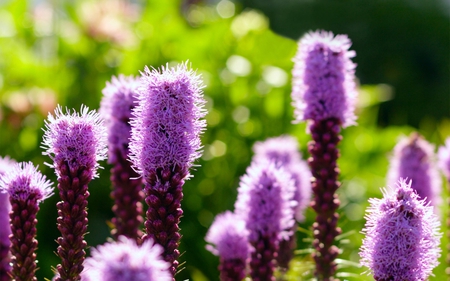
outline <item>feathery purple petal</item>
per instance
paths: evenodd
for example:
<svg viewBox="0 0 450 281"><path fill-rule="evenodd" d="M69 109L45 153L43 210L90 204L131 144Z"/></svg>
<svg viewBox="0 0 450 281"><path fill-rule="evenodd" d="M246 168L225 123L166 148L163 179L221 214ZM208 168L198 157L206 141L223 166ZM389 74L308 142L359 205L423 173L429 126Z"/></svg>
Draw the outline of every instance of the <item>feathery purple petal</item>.
<svg viewBox="0 0 450 281"><path fill-rule="evenodd" d="M46 126L44 133L43 141L44 155L48 155L56 163L66 162L71 170L76 170L82 167L86 168L92 173L92 177L97 176L97 170L99 167L98 161L106 159L106 131L99 114L95 110L89 111L88 107L82 106L79 114L75 109L72 113L67 109L65 114L59 105L55 111L55 116L49 113L48 118L45 122ZM54 167L59 178L61 176L61 172L57 163L50 166Z"/></svg>
<svg viewBox="0 0 450 281"><path fill-rule="evenodd" d="M51 196L53 192L50 181L47 180L45 176L41 174L31 162L22 162L14 165L11 170L10 170L0 178L0 190L8 192L11 199L22 201L26 201L31 196L35 197L38 203Z"/></svg>
<svg viewBox="0 0 450 281"><path fill-rule="evenodd" d="M304 218L303 212L309 205L311 198L311 173L306 162L302 160L301 155L298 149L298 143L295 138L286 135L267 139L264 142L255 142L253 149L255 153L254 158L255 161L274 161L278 167L283 167L291 176L294 181L295 188L293 198L297 202L297 206L294 209L294 214L297 221L302 221Z"/></svg>
<svg viewBox="0 0 450 281"><path fill-rule="evenodd" d="M394 148L387 177L387 185L393 185L397 182L399 178L405 178L412 180L412 184L411 186L417 193L421 199L427 198L427 201L437 208L441 201L440 195L439 197L442 182L435 161L434 146L428 142L415 132L409 137L402 137Z"/></svg>
<svg viewBox="0 0 450 281"><path fill-rule="evenodd" d="M383 199L369 198L370 206L367 210L365 227L362 232L366 235L360 253L362 265L368 267L376 280L390 280L394 281L413 280L427 280L432 271L438 264L438 259L440 255L440 249L439 245L441 236L439 232L440 222L432 207L419 197L411 187L411 182L407 182L401 178L396 187L388 190L383 190Z"/></svg>
<svg viewBox="0 0 450 281"><path fill-rule="evenodd" d="M248 231L246 228L245 222L239 216L229 211L225 211L227 212L217 215L208 232L204 240L213 245L207 245L207 249L216 255L226 260L237 259L245 261L248 258L250 250L250 246L247 239L248 237Z"/></svg>
<svg viewBox="0 0 450 281"><path fill-rule="evenodd" d="M439 167L450 182L450 137L448 137L445 142L445 145L440 147L438 151Z"/></svg>
<svg viewBox="0 0 450 281"><path fill-rule="evenodd" d="M130 144L131 158L136 169L145 177L158 168L168 167L177 165L181 167L191 167L194 161L201 156L201 148L200 135L206 126L206 122L202 118L207 114L203 107L205 103L202 90L203 86L200 78L193 70L188 68L187 63L183 63L172 69L167 65L159 70L146 68L142 74L140 87L138 89L138 95L139 105L135 107L131 123L132 127Z"/></svg>
<svg viewBox="0 0 450 281"><path fill-rule="evenodd" d="M150 239L146 241L141 245L137 245L135 240L120 236L117 242L110 242L100 246L92 250L92 257L85 259L85 268L81 275L83 281L121 281L125 280L142 281L171 281L172 277L168 270L169 264L162 259L161 255L163 251L162 246L153 243Z"/></svg>
<svg viewBox="0 0 450 281"><path fill-rule="evenodd" d="M294 59L293 80L292 98L295 110L296 122L308 120L320 121L331 118L337 118L344 127L355 124L356 117L354 113L356 98L357 94L354 80L355 66L351 59L355 56L355 52L349 50L351 43L350 39L345 35L340 35L334 36L332 32L320 31L307 33L299 42L298 51Z"/></svg>

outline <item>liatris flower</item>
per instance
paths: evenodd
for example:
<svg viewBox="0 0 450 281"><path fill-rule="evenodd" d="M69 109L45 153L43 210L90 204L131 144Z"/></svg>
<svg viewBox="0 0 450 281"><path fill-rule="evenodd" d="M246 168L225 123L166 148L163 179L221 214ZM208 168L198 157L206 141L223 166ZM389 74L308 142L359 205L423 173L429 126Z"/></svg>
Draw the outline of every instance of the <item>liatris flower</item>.
<svg viewBox="0 0 450 281"><path fill-rule="evenodd" d="M137 245L135 240L120 235L117 242L112 242L99 246L91 252L93 255L85 260L85 268L81 275L81 281L122 281L126 280L139 281L169 281L173 278L169 272L170 264L164 261L161 256L163 250L161 246L153 243L150 238L141 245Z"/></svg>
<svg viewBox="0 0 450 281"><path fill-rule="evenodd" d="M22 281L37 280L35 276L36 266L36 256L35 251L37 248L38 243L36 239L36 227L37 221L36 216L39 209L39 203L53 194L50 184L31 162L26 163L19 163L0 178L0 192L8 192L11 205L10 222L11 232L10 239L11 245L10 249L12 256L12 266L11 275L14 281Z"/></svg>
<svg viewBox="0 0 450 281"><path fill-rule="evenodd" d="M362 233L366 235L360 253L362 259L361 264L368 267L373 275L375 280L380 281L388 280L397 281L412 281L427 280L434 267L438 265L438 259L440 255L439 241L441 236L438 232L440 224L439 219L433 211L433 207L420 198L411 187L411 180L408 184L404 179L400 179L395 189L383 190L383 199L369 199L370 205L365 216L367 221Z"/></svg>
<svg viewBox="0 0 450 281"><path fill-rule="evenodd" d="M309 205L311 196L311 182L310 184L311 173L306 163L301 158L296 139L290 136L279 136L281 137L270 138L264 141L255 143L253 148L255 153L254 157L254 161L273 161L277 167L285 169L291 176L294 181L295 191L294 189L293 200L297 202L297 206L293 207L294 214L297 221L302 221L304 218L303 214L305 209ZM295 222L292 229L292 235L287 239L281 241L277 260L278 266L285 270L288 269L289 263L293 257L293 251L296 247L296 238L295 233L297 226Z"/></svg>
<svg viewBox="0 0 450 281"><path fill-rule="evenodd" d="M135 92L139 84L137 79L121 75L117 78L113 77L111 83L107 82L107 86L103 90L103 98L101 103L100 112L105 121L108 133L108 163L113 165L111 172L111 181L113 186L113 190L111 196L114 200L113 212L115 216L112 220L114 227L111 234L116 238L121 235L124 235L137 241L142 235L140 230L140 226L143 221L142 214L142 202L143 198L142 183L142 178L132 169L131 164L128 160L129 150L129 142L131 127L129 123L132 111L137 101L135 96Z"/></svg>
<svg viewBox="0 0 450 281"><path fill-rule="evenodd" d="M438 161L439 167L448 180L448 189L450 192L450 137L446 139L445 145L439 148L438 153ZM450 241L450 216L447 216L447 236ZM450 244L448 245L447 246L447 264L450 266L450 248ZM450 199L448 199L447 203L450 207ZM446 270L450 270L449 266ZM449 213L450 215L450 211L449 209Z"/></svg>
<svg viewBox="0 0 450 281"><path fill-rule="evenodd" d="M81 107L81 112L63 113L59 105L55 111L55 116L49 114L44 135L43 147L47 150L42 154L49 155L53 162L51 167L55 168L58 179L58 188L61 201L57 203L58 214L57 226L62 235L57 240L58 245L57 253L62 263L56 266L59 274L56 281L79 280L80 273L83 269L83 262L85 258L85 249L87 245L84 237L87 231L87 212L88 184L97 175L98 161L106 158L106 132L98 113L91 111L86 107Z"/></svg>
<svg viewBox="0 0 450 281"><path fill-rule="evenodd" d="M268 281L275 280L273 274L276 263L277 254L280 241L289 237L290 231L294 223L293 214L293 207L296 203L292 198L294 190L293 181L287 173L282 169L277 168L273 163L253 162L251 166L247 169L246 175L241 178L241 182L238 191L238 196L235 206L235 213L243 218L246 223L246 227L249 231L249 243L253 246L254 250L251 255L250 268L250 275L253 281Z"/></svg>
<svg viewBox="0 0 450 281"><path fill-rule="evenodd" d="M388 185L393 185L397 182L398 178L407 178L412 180L412 188L416 191L420 198L425 199L429 202L436 208L440 203L440 195L439 197L442 181L435 163L434 146L429 143L417 133L412 133L409 138L405 137L400 140L395 147L393 153L390 166L388 173L387 180Z"/></svg>
<svg viewBox="0 0 450 281"><path fill-rule="evenodd" d="M10 217L11 205L9 201L9 196L7 192L0 192L0 281L9 281L10 279L9 273L11 269L10 262L10 254L9 256L10 242L9 235L11 234ZM0 178L11 170L16 162L12 160L8 157L0 158Z"/></svg>
<svg viewBox="0 0 450 281"><path fill-rule="evenodd" d="M145 68L138 91L139 104L133 112L130 146L131 158L135 167L143 177L145 184L145 201L149 207L146 213L145 229L146 233L142 240L151 239L164 247L163 258L172 264L171 273L175 275L178 264L179 251L178 247L181 236L179 232L179 222L183 212L181 206L183 181L189 176L189 169L195 160L201 156L201 150L200 135L207 124L202 119L207 112L203 109L204 102L202 90L202 82L193 70L188 69L187 64L180 64L176 68L162 67L161 71Z"/></svg>
<svg viewBox="0 0 450 281"><path fill-rule="evenodd" d="M225 213L217 215L208 232L205 238L206 241L213 245L207 245L207 249L220 258L220 263L219 268L221 281L236 281L243 280L246 275L246 267L251 247L248 242L248 231L244 220L240 217L230 211L226 211Z"/></svg>
<svg viewBox="0 0 450 281"><path fill-rule="evenodd" d="M307 120L311 123L309 129L313 140L307 145L311 156L308 161L313 176L312 183L312 189L314 196L311 206L317 212L316 221L313 225L313 245L315 249L313 256L316 264L315 275L318 280L334 280L333 276L337 266L334 260L337 256L339 251L337 247L333 245L335 237L342 232L337 226L338 215L336 211L340 203L335 192L340 184L337 180L339 172L337 165L337 160L339 153L337 146L341 139L340 128L355 124L355 118L354 112L356 93L354 79L355 65L350 59L355 56L355 52L349 50L351 42L346 35L339 35L335 37L331 32L319 31L306 34L300 41L298 51L294 61L292 98L297 122Z"/></svg>

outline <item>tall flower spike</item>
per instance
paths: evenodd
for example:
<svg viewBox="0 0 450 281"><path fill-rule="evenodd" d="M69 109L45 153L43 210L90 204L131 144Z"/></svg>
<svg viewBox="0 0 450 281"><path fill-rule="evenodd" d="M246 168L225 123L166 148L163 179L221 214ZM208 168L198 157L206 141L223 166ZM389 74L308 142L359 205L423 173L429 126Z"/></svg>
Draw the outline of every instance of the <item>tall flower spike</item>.
<svg viewBox="0 0 450 281"><path fill-rule="evenodd" d="M229 211L225 211L227 212L217 215L208 232L205 238L206 241L213 245L207 245L207 249L220 258L220 263L219 268L221 281L239 281L244 279L246 275L246 267L250 251L250 246L248 242L248 231L244 220L240 217Z"/></svg>
<svg viewBox="0 0 450 281"><path fill-rule="evenodd" d="M263 142L256 142L253 148L255 153L254 157L254 161L273 161L277 167L285 169L291 176L294 181L295 191L294 189L293 200L298 203L293 209L295 218L298 222L304 219L303 212L309 204L311 196L311 182L310 184L311 173L306 162L301 159L301 155L298 149L298 143L296 139L290 136L281 136L267 139ZM293 252L296 247L296 237L295 232L297 228L297 224L295 222L292 228L292 234L287 240L281 240L277 259L278 266L287 271L290 262L293 257Z"/></svg>
<svg viewBox="0 0 450 281"><path fill-rule="evenodd" d="M313 256L316 266L314 274L317 279L326 281L333 280L337 265L335 260L340 250L334 244L335 237L342 232L337 225L339 216L336 211L340 203L336 192L340 184L337 180L339 173L337 166L337 161L339 154L337 146L342 137L340 135L341 126L345 127L355 124L354 110L357 93L354 80L355 65L350 59L355 56L355 52L349 50L351 42L346 35L340 35L334 36L332 32L319 31L306 34L300 41L298 51L294 61L292 98L295 109L296 122L308 120L310 124L309 129L313 139L308 145L308 149L311 156L308 161L313 176L312 181L313 201L311 205L317 214L313 229L314 236L313 245L315 249Z"/></svg>
<svg viewBox="0 0 450 281"><path fill-rule="evenodd" d="M112 220L114 227L111 232L116 239L121 235L138 240L142 235L140 230L140 226L143 221L142 214L142 203L143 198L142 183L142 178L134 171L128 158L129 152L129 140L131 132L131 127L129 123L131 116L132 109L135 107L137 100L135 92L139 84L137 79L131 76L127 77L121 75L117 78L113 77L103 90L103 98L101 102L100 113L104 119L108 134L108 163L113 165L111 172L112 191L111 196L114 200L113 211L115 216Z"/></svg>
<svg viewBox="0 0 450 281"><path fill-rule="evenodd" d="M10 221L11 232L10 239L11 245L10 249L12 257L12 266L11 275L13 280L21 281L38 280L35 276L36 266L36 256L35 251L37 248L38 243L36 239L36 227L37 221L36 216L39 209L39 203L53 194L50 182L43 176L31 162L26 163L18 163L6 174L1 177L0 182L0 192L8 192L11 206Z"/></svg>
<svg viewBox="0 0 450 281"><path fill-rule="evenodd" d="M133 113L130 145L131 159L136 169L143 177L145 185L144 189L145 201L149 207L146 213L145 229L146 233L142 240L151 239L164 247L163 258L171 264L171 274L175 275L178 264L179 251L178 247L181 236L179 232L179 224L182 213L181 202L183 197L182 188L185 180L189 175L189 169L195 160L201 156L201 148L200 135L205 128L206 122L202 118L207 114L203 107L205 103L202 90L203 86L200 77L192 70L188 68L187 63L183 63L174 68L162 67L160 71L146 68L141 78L141 85L138 89L138 105L134 108Z"/></svg>
<svg viewBox="0 0 450 281"><path fill-rule="evenodd" d="M445 142L445 145L440 147L438 151L438 161L439 167L445 176L448 182L447 188L448 187L449 192L450 190L450 137L448 137ZM447 247L447 258L446 256L447 264L447 271L450 271L450 244L448 244ZM447 236L450 241L450 208L449 210L449 216L447 216ZM450 205L450 199L446 199L448 200L447 203L449 207Z"/></svg>
<svg viewBox="0 0 450 281"><path fill-rule="evenodd" d="M59 105L55 111L55 116L49 114L46 123L43 143L44 155L49 155L53 162L50 166L55 168L58 179L58 188L61 201L57 203L58 214L57 226L62 235L57 240L58 245L57 253L61 260L61 264L57 265L59 276L55 279L58 281L79 280L79 276L83 268L83 262L85 258L85 249L87 244L84 238L87 231L87 212L88 184L97 175L98 161L106 158L106 132L99 114L82 105L80 113L67 111L65 115Z"/></svg>
<svg viewBox="0 0 450 281"><path fill-rule="evenodd" d="M169 271L170 264L164 261L161 256L163 250L161 246L153 243L150 239L146 241L141 245L137 245L136 241L121 235L116 242L110 242L100 246L92 250L92 257L87 258L85 262L85 268L81 275L81 281L122 281L126 280L141 281L171 281L172 277Z"/></svg>
<svg viewBox="0 0 450 281"><path fill-rule="evenodd" d="M361 264L369 268L375 280L380 281L388 280L397 281L411 281L428 280L433 268L437 266L440 253L439 243L441 235L438 231L440 224L439 219L433 211L433 207L420 198L411 187L411 182L400 179L395 189L383 190L383 199L369 198L370 205L366 214L366 225L362 232L366 235L364 239L360 254L361 258Z"/></svg>
<svg viewBox="0 0 450 281"><path fill-rule="evenodd" d="M9 252L10 246L10 242L9 235L11 234L10 219L11 203L10 205L8 192L0 192L0 281L10 281L10 276L9 276L11 268L10 263L10 256ZM16 162L12 160L7 156L3 158L0 156L0 179L11 170Z"/></svg>
<svg viewBox="0 0 450 281"><path fill-rule="evenodd" d="M253 162L251 166L247 169L246 175L241 178L241 182L238 191L238 196L235 206L235 213L243 218L249 233L249 243L253 246L254 250L251 255L250 268L250 275L253 281L271 281L276 279L273 274L276 264L276 259L280 240L288 238L291 233L290 231L294 223L293 214L293 207L297 204L292 198L294 190L294 186L289 174L282 169L277 168L273 163Z"/></svg>
<svg viewBox="0 0 450 281"><path fill-rule="evenodd" d="M404 178L411 179L412 183L411 187L415 190L421 199L425 199L433 205L436 209L440 203L440 191L442 184L440 175L435 163L435 159L434 146L429 143L417 133L412 133L410 137L401 138L395 147L393 153L390 163L390 167L388 172L387 181L388 185L393 185L397 182L399 178Z"/></svg>

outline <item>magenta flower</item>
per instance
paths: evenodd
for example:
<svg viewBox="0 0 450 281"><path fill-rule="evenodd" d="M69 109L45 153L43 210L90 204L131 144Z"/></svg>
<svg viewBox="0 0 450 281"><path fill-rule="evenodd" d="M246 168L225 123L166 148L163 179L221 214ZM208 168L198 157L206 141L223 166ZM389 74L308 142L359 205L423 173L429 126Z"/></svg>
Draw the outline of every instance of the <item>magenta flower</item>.
<svg viewBox="0 0 450 281"><path fill-rule="evenodd" d="M445 145L440 147L438 151L439 168L440 168L450 183L450 137L448 137L445 142Z"/></svg>
<svg viewBox="0 0 450 281"><path fill-rule="evenodd" d="M11 233L10 238L11 246L10 246L12 266L11 275L13 280L22 281L37 280L35 276L36 266L36 251L38 243L36 239L36 227L37 221L36 216L39 209L39 203L52 195L52 190L50 182L43 176L31 162L14 164L14 167L0 178L0 191L8 193L11 206L10 221Z"/></svg>
<svg viewBox="0 0 450 281"><path fill-rule="evenodd" d="M338 144L341 139L340 128L355 124L356 119L354 112L357 93L354 80L355 65L351 60L355 55L355 51L350 51L351 42L346 35L339 35L335 36L330 32L319 31L306 34L300 41L298 51L294 61L292 98L295 109L296 122L309 120L309 131L313 139L308 145L308 149L311 156L308 161L312 174L312 190L314 195L311 205L317 214L313 229L314 236L313 245L315 249L313 256L316 266L314 274L318 280L332 280L337 267L335 260L339 252L338 248L333 244L336 236L340 234L342 230L336 225L339 217L336 211L340 204L336 191L340 185L338 181L339 170L337 166L337 160L339 156Z"/></svg>
<svg viewBox="0 0 450 281"><path fill-rule="evenodd" d="M92 257L85 259L85 268L81 275L81 281L122 281L126 280L139 281L171 281L172 277L169 271L170 264L163 260L161 256L163 251L161 246L153 243L150 239L146 240L142 245L137 245L135 240L121 235L116 242L110 242L92 249Z"/></svg>
<svg viewBox="0 0 450 281"><path fill-rule="evenodd" d="M49 155L53 162L51 166L55 168L58 179L58 188L61 201L57 203L58 214L57 226L62 235L56 240L59 245L57 253L61 260L61 264L57 265L58 274L57 281L78 280L83 267L83 262L85 258L85 249L87 245L84 237L87 231L87 212L88 184L97 175L98 161L106 158L106 134L105 129L98 113L91 111L86 107L82 107L80 113L75 112L63 114L60 106L55 111L55 116L49 114L44 135L43 146L46 150L43 154Z"/></svg>
<svg viewBox="0 0 450 281"><path fill-rule="evenodd" d="M175 275L178 264L177 259L180 255L178 247L181 236L179 232L179 224L182 213L181 202L183 196L182 189L185 179L189 177L189 169L201 154L200 136L206 125L204 118L206 112L203 107L205 103L202 91L203 86L199 76L185 64L179 64L176 68L162 67L160 71L146 68L141 78L141 85L138 89L138 106L134 107L131 123L130 157L136 170L141 174L145 183L144 191L145 195L145 201L149 207L146 213L145 229L146 233L142 240L151 239L164 247L164 259L172 265L170 272Z"/></svg>
<svg viewBox="0 0 450 281"><path fill-rule="evenodd" d="M103 90L103 98L101 102L100 113L104 119L108 134L108 163L112 164L111 175L111 180L113 188L111 195L114 200L113 210L115 217L111 219L115 227L111 231L116 240L118 236L123 235L136 240L142 236L140 226L143 221L142 214L142 205L141 201L143 200L142 179L131 167L131 163L128 159L129 153L129 140L131 132L131 127L129 123L132 110L137 103L136 90L139 84L137 79L121 75L117 78L113 76L111 82L107 82L107 86Z"/></svg>
<svg viewBox="0 0 450 281"><path fill-rule="evenodd" d="M311 173L306 162L302 160L299 150L297 140L290 136L280 136L278 137L270 138L262 142L255 143L253 149L255 153L254 158L255 161L274 161L278 167L283 167L291 176L294 181L295 188L293 199L298 203L294 209L295 219L300 222L304 220L304 211L309 205L311 197L311 181L310 183Z"/></svg>
<svg viewBox="0 0 450 281"><path fill-rule="evenodd" d="M335 118L345 127L355 124L356 117L354 112L357 93L354 80L355 66L351 59L357 54L353 51L349 49L352 41L345 35L340 35L334 36L332 32L320 31L308 33L300 40L298 50L294 59L293 80L292 96L296 119L297 122L309 120L320 121Z"/></svg>
<svg viewBox="0 0 450 281"><path fill-rule="evenodd" d="M302 221L304 218L303 214L305 209L309 205L311 197L311 181L310 183L311 173L306 163L301 159L301 155L298 149L298 143L296 139L290 136L279 136L281 137L270 138L262 142L256 142L253 148L255 153L254 158L255 161L271 161L275 162L277 167L284 169L289 173L294 181L295 190L292 199L297 202L297 206L293 207L294 214L296 221ZM287 270L293 257L293 252L296 247L296 237L295 232L297 228L297 222L291 228L292 233L289 238L280 242L277 260L278 264L283 270Z"/></svg>
<svg viewBox="0 0 450 281"><path fill-rule="evenodd" d="M448 188L450 191L450 137L448 137L445 142L445 145L440 147L438 151L438 161L439 167L445 176L448 182ZM448 244L447 247L447 263L449 266L446 270L450 270L450 244ZM450 220L447 220L447 238L450 239ZM450 206L450 201L448 203ZM450 211L449 209L449 213L450 215Z"/></svg>
<svg viewBox="0 0 450 281"><path fill-rule="evenodd" d="M297 203L293 200L294 186L293 181L287 173L282 169L277 168L273 163L257 162L253 162L251 166L247 169L246 175L242 176L238 192L238 196L235 206L235 213L243 218L249 233L248 240L255 250L251 253L250 270L250 274L253 280L275 280L273 274L276 263L276 258L280 241L288 238L291 233L291 229L294 223L293 214L293 208Z"/></svg>
<svg viewBox="0 0 450 281"><path fill-rule="evenodd" d="M10 217L11 205L9 201L9 196L7 192L0 192L0 281L9 281L10 279L9 274L11 269L10 262L10 256L9 252L10 246L10 241L9 236L11 233L10 221ZM13 168L16 162L12 160L7 156L3 158L0 156L0 179Z"/></svg>
<svg viewBox="0 0 450 281"><path fill-rule="evenodd" d="M418 133L414 133L409 137L404 137L398 142L393 151L393 155L390 162L390 166L387 177L388 185L393 185L397 182L398 178L403 178L412 180L412 184L411 187L415 190L421 199L427 199L435 208L441 203L440 194L439 196L442 183L440 175L435 163L434 146L421 137Z"/></svg>
<svg viewBox="0 0 450 281"><path fill-rule="evenodd" d="M246 268L247 262L251 248L248 241L248 236L249 234L245 222L239 216L227 210L225 213L217 215L208 232L205 238L206 241L213 245L207 245L207 249L215 255L219 256L220 260L219 270L220 272L220 280L225 281L243 280L246 275Z"/></svg>
<svg viewBox="0 0 450 281"><path fill-rule="evenodd" d="M411 281L428 280L433 268L437 266L440 253L439 243L441 235L438 231L440 224L439 219L433 211L433 207L421 200L411 187L411 181L408 183L402 178L394 189L383 190L383 199L369 198L370 205L366 215L367 222L362 232L366 235L364 239L360 254L361 258L361 264L369 268L375 280L380 281L384 280L401 281L407 280Z"/></svg>

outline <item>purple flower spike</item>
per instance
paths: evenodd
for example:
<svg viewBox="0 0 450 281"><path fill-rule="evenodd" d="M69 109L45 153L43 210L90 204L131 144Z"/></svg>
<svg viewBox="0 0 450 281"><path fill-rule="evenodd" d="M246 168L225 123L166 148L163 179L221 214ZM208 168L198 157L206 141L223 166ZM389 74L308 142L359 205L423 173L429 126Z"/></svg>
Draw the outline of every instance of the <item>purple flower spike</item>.
<svg viewBox="0 0 450 281"><path fill-rule="evenodd" d="M393 185L397 182L398 178L406 178L412 180L412 187L417 193L421 199L426 199L429 203L436 208L440 203L440 191L442 183L440 175L435 163L434 146L429 143L417 133L412 133L410 137L405 137L400 140L395 147L391 161L390 167L388 173L388 185Z"/></svg>
<svg viewBox="0 0 450 281"><path fill-rule="evenodd" d="M313 229L314 236L313 245L316 251L312 254L316 264L315 277L320 280L335 280L333 276L337 267L335 260L339 252L338 248L333 244L335 237L342 232L337 226L338 216L336 211L340 203L336 191L340 184L337 180L339 172L336 164L339 153L337 146L341 139L340 128L355 124L356 117L354 112L357 93L354 79L355 65L351 60L355 55L354 51L349 50L351 42L346 35L340 35L334 36L332 32L318 31L308 33L300 40L297 54L294 60L292 97L295 110L296 122L310 120L309 130L313 140L307 145L311 156L308 162L313 176L312 187L314 198L311 205L317 214Z"/></svg>
<svg viewBox="0 0 450 281"><path fill-rule="evenodd" d="M185 179L189 177L189 169L195 160L201 156L201 150L200 135L205 128L206 124L202 119L206 113L203 107L205 103L202 90L203 86L199 76L185 64L179 64L176 68L162 67L160 71L146 68L141 78L141 85L138 89L138 106L134 107L131 123L130 157L136 170L142 175L145 183L144 191L145 195L145 201L149 207L146 213L146 219L145 224L146 234L142 237L143 241L150 239L163 246L164 250L163 256L172 266L170 271L174 277L178 264L179 251L178 247L181 236L179 232L179 224L182 213L181 202L183 196L182 189Z"/></svg>
<svg viewBox="0 0 450 281"><path fill-rule="evenodd" d="M169 281L173 278L169 272L170 264L164 261L161 256L163 250L161 246L153 243L150 239L146 241L141 245L137 245L135 240L120 235L117 242L111 242L100 246L92 250L92 257L86 259L85 264L85 268L81 275L81 281L122 281L126 280L139 281Z"/></svg>
<svg viewBox="0 0 450 281"><path fill-rule="evenodd" d="M85 249L87 244L84 238L87 231L87 213L88 183L97 175L98 161L106 158L106 132L99 114L94 111L89 111L88 107L82 107L80 113L75 112L64 114L59 106L55 111L55 116L49 114L44 135L43 147L47 150L42 154L49 155L53 162L51 166L55 168L58 179L58 188L61 201L57 203L58 214L57 226L62 235L56 240L59 245L57 253L61 259L61 264L57 265L58 274L57 281L79 280L85 257Z"/></svg>
<svg viewBox="0 0 450 281"><path fill-rule="evenodd" d="M438 151L438 161L439 167L445 176L448 182L448 189L450 192L450 137L448 137L445 142L445 145L440 147ZM448 268L447 266L447 271L450 272L450 244L448 245L447 246L447 259L446 257ZM450 221L448 218L447 222L447 238L450 239ZM450 207L450 200L449 199L447 203ZM449 213L450 215L450 211L449 209ZM447 217L449 218L450 216Z"/></svg>
<svg viewBox="0 0 450 281"><path fill-rule="evenodd" d="M31 162L14 164L14 167L1 177L0 182L0 191L8 193L11 206L10 219L11 234L10 239L11 245L10 249L12 257L12 265L11 276L13 280L21 281L38 280L35 276L36 266L36 256L35 251L37 248L38 243L36 239L36 227L37 221L36 216L39 209L39 203L53 194L50 182L43 176Z"/></svg>
<svg viewBox="0 0 450 281"><path fill-rule="evenodd" d="M135 107L137 100L135 92L139 84L137 79L121 75L117 78L113 76L111 82L107 82L107 86L103 90L103 98L101 103L100 112L105 121L108 133L108 163L112 164L111 175L111 180L113 188L111 196L114 200L114 204L112 209L115 215L112 221L115 227L111 232L114 238L116 238L121 235L138 240L142 235L140 227L143 221L142 214L142 203L143 198L142 183L142 178L132 169L130 160L128 162L129 150L129 140L131 132L131 127L129 123L131 116L132 109Z"/></svg>
<svg viewBox="0 0 450 281"><path fill-rule="evenodd" d="M11 269L10 262L10 256L9 252L10 246L10 241L9 236L11 233L10 221L10 217L11 205L9 201L9 196L7 192L0 192L0 281L9 281L10 279L9 274ZM0 156L0 179L13 168L16 162L12 160L7 156L3 158Z"/></svg>
<svg viewBox="0 0 450 281"><path fill-rule="evenodd" d="M292 198L294 191L294 186L293 181L284 169L278 169L273 163L253 162L251 166L247 169L247 173L241 178L241 182L238 190L238 196L235 206L235 213L243 218L249 231L249 237L248 239L254 250L251 255L250 267L252 280L257 281L270 281L275 280L273 274L276 263L277 254L280 241L288 238L291 233L291 229L294 223L293 214L293 207L297 204Z"/></svg>
<svg viewBox="0 0 450 281"><path fill-rule="evenodd" d="M441 235L438 231L440 224L439 219L433 211L433 207L420 198L411 187L411 181L408 183L401 178L395 189L383 190L383 199L369 198L370 206L367 211L366 218L367 222L362 232L366 235L364 239L360 254L361 258L361 264L369 268L375 280L380 281L388 280L397 281L412 280L410 281L428 280L433 268L437 266L440 253L439 243Z"/></svg>
<svg viewBox="0 0 450 281"><path fill-rule="evenodd" d="M246 266L250 251L250 246L248 242L248 236L249 234L245 222L239 216L227 210L225 213L217 215L205 238L206 241L214 245L207 245L207 249L216 255L220 257L220 263L219 268L221 281L230 281L243 280L246 275Z"/></svg>
<svg viewBox="0 0 450 281"><path fill-rule="evenodd" d="M294 214L297 221L302 221L304 218L303 214L305 209L309 205L311 197L311 181L310 183L311 173L306 162L301 159L301 155L298 149L298 143L296 139L290 136L282 136L271 138L264 141L255 143L253 149L255 153L254 158L255 161L272 161L276 163L276 166L284 169L289 173L294 181L295 190L292 198L297 202L297 206L293 208ZM297 224L295 222L292 228L292 234L288 239L280 241L279 251L277 260L278 264L283 270L287 270L293 257L293 252L296 247L296 239L295 232L297 228Z"/></svg>
<svg viewBox="0 0 450 281"><path fill-rule="evenodd" d="M356 117L354 114L355 104L357 93L354 80L355 64L350 60L357 54L353 51L349 50L351 43L350 39L345 35L340 35L334 36L332 32L320 31L307 33L300 41L298 51L294 60L292 97L297 122L309 120L319 121L334 118L339 120L344 127L355 124Z"/></svg>

